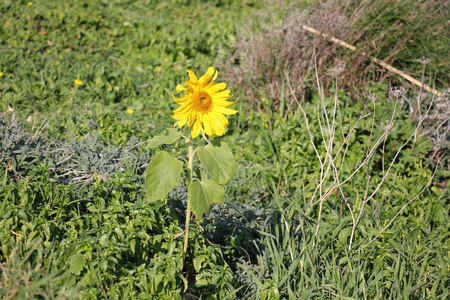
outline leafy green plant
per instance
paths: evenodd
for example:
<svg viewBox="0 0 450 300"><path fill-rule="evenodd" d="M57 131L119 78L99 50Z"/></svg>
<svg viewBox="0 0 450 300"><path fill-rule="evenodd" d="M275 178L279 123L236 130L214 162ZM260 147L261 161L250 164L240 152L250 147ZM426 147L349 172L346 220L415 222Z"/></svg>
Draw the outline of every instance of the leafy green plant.
<svg viewBox="0 0 450 300"><path fill-rule="evenodd" d="M228 97L229 90L224 91L225 83L215 84L217 73L213 68L209 68L207 73L199 79L189 70L190 80L187 89L180 85L176 87L178 91L185 90L186 94L178 99L173 99L183 106L174 112L180 127L187 122L189 126L193 126L189 138L184 137L188 147L187 160L183 159L189 171L187 183L188 187L184 248L184 256L187 252L189 236L189 227L191 211L195 214L197 220L201 219L203 214L207 212L213 202L222 203L224 195L224 185L231 179L235 171L235 165L231 150L225 142L209 142L203 133L206 133L212 137L216 134L221 136L225 133L224 128L229 124L223 115L237 112L224 108L234 103L225 101ZM165 151L159 151L152 159L146 171L146 194L149 202L163 199L173 188L177 186L182 172L183 163ZM157 147L163 144L170 145L180 138L181 134L175 129L168 128L165 135L154 137L149 143L149 147ZM206 146L193 147L193 139L201 133L208 143ZM196 154L208 173L210 180L206 174L194 169L194 158ZM187 111L186 115L177 113Z"/></svg>

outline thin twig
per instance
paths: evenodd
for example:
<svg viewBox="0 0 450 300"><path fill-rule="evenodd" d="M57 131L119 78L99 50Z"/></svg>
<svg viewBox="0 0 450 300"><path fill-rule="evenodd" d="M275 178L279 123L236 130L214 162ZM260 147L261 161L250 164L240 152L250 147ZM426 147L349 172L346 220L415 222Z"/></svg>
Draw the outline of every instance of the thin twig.
<svg viewBox="0 0 450 300"><path fill-rule="evenodd" d="M409 75L398 69L374 57L370 56L368 57L374 62L387 69L392 72L401 76L412 83L420 87L422 87L426 90L438 96L443 96L443 94L437 90L415 79ZM357 49L353 46L347 43L332 36L305 25L301 25L302 28L307 31L317 35L325 38L335 43L354 51ZM361 55L367 56L367 53L361 51Z"/></svg>

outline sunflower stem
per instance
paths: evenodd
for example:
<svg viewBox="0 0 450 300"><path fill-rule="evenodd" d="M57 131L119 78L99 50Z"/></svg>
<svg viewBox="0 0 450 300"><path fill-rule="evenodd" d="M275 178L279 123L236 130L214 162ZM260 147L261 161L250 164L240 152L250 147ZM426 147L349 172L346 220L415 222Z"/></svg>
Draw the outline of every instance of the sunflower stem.
<svg viewBox="0 0 450 300"><path fill-rule="evenodd" d="M189 229L191 210L191 203L189 198L188 196L187 201L186 217L185 228L184 247L183 250L182 269L183 269L186 256L187 252L189 236ZM193 160L195 153L194 153L192 141L189 138L188 143L188 167L190 175L189 186L192 182L193 178Z"/></svg>

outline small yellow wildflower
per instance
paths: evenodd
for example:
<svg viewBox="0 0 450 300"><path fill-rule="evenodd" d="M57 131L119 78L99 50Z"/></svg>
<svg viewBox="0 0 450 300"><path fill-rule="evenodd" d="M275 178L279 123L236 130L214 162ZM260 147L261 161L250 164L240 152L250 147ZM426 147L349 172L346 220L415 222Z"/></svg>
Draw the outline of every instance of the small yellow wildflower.
<svg viewBox="0 0 450 300"><path fill-rule="evenodd" d="M28 2L27 5L30 6L34 3L31 2Z"/></svg>
<svg viewBox="0 0 450 300"><path fill-rule="evenodd" d="M79 85L78 86L82 85L83 82L82 81L77 79L77 80L74 81L75 85Z"/></svg>
<svg viewBox="0 0 450 300"><path fill-rule="evenodd" d="M128 114L133 114L134 112L134 110L132 109L127 109L126 112Z"/></svg>
<svg viewBox="0 0 450 300"><path fill-rule="evenodd" d="M1 73L0 71L0 77L4 76L3 75L2 71Z"/></svg>
<svg viewBox="0 0 450 300"><path fill-rule="evenodd" d="M174 101L181 105L174 113L173 118L177 120L177 124L181 128L187 123L191 130L191 137L195 138L202 132L212 137L215 135L221 136L225 134L225 129L228 125L228 121L224 115L231 115L237 113L238 111L226 108L237 102L228 102L227 99L231 98L230 92L225 83L214 83L219 73L213 67L209 67L205 75L197 79L196 75L191 70L187 70L190 80L185 82L187 88L181 85L176 86L177 92L186 91L185 95L179 98L173 97Z"/></svg>

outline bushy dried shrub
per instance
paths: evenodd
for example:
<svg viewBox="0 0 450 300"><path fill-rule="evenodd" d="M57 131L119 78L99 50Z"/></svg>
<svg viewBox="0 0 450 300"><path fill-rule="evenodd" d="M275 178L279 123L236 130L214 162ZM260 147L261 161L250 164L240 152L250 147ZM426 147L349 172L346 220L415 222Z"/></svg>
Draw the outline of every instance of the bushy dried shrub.
<svg viewBox="0 0 450 300"><path fill-rule="evenodd" d="M416 124L421 124L421 133L431 140L433 146L429 155L429 163L433 168L436 163L442 164L442 168L437 173L437 177L440 177L442 182L440 185L445 188L446 182L450 176L450 100L450 89L448 89L444 92L442 97L432 97L430 96L416 97L420 99L409 103L411 120ZM432 105L429 114L425 115L421 115L415 107L423 107L431 103Z"/></svg>
<svg viewBox="0 0 450 300"><path fill-rule="evenodd" d="M411 85L402 78L371 62L369 56L375 57L419 79L421 78L422 64L417 60L423 56L431 58L431 66L435 74L433 79L441 87L448 87L448 66L445 66L445 48L450 39L446 33L448 13L444 0L436 1L421 1L405 0L393 2L386 0L381 1L367 0L355 1L316 1L305 9L301 9L292 4L284 5L282 1L274 1L270 7L283 7L278 10L267 10L256 18L267 26L251 30L252 24L238 30L238 40L234 56L225 62L223 68L233 85L241 91L254 107L265 108L264 99L268 98L272 109L287 112L292 106L292 98L285 85L287 75L300 99L308 98L308 90L315 85L310 82L316 80L315 64L320 81L327 87L331 84L332 77L328 75L342 66L346 66L340 73L340 87L353 92L355 98L371 83L387 81L391 85ZM349 50L316 34L306 31L302 25L307 26L355 46L357 51ZM284 15L280 25L273 24L280 12Z"/></svg>

